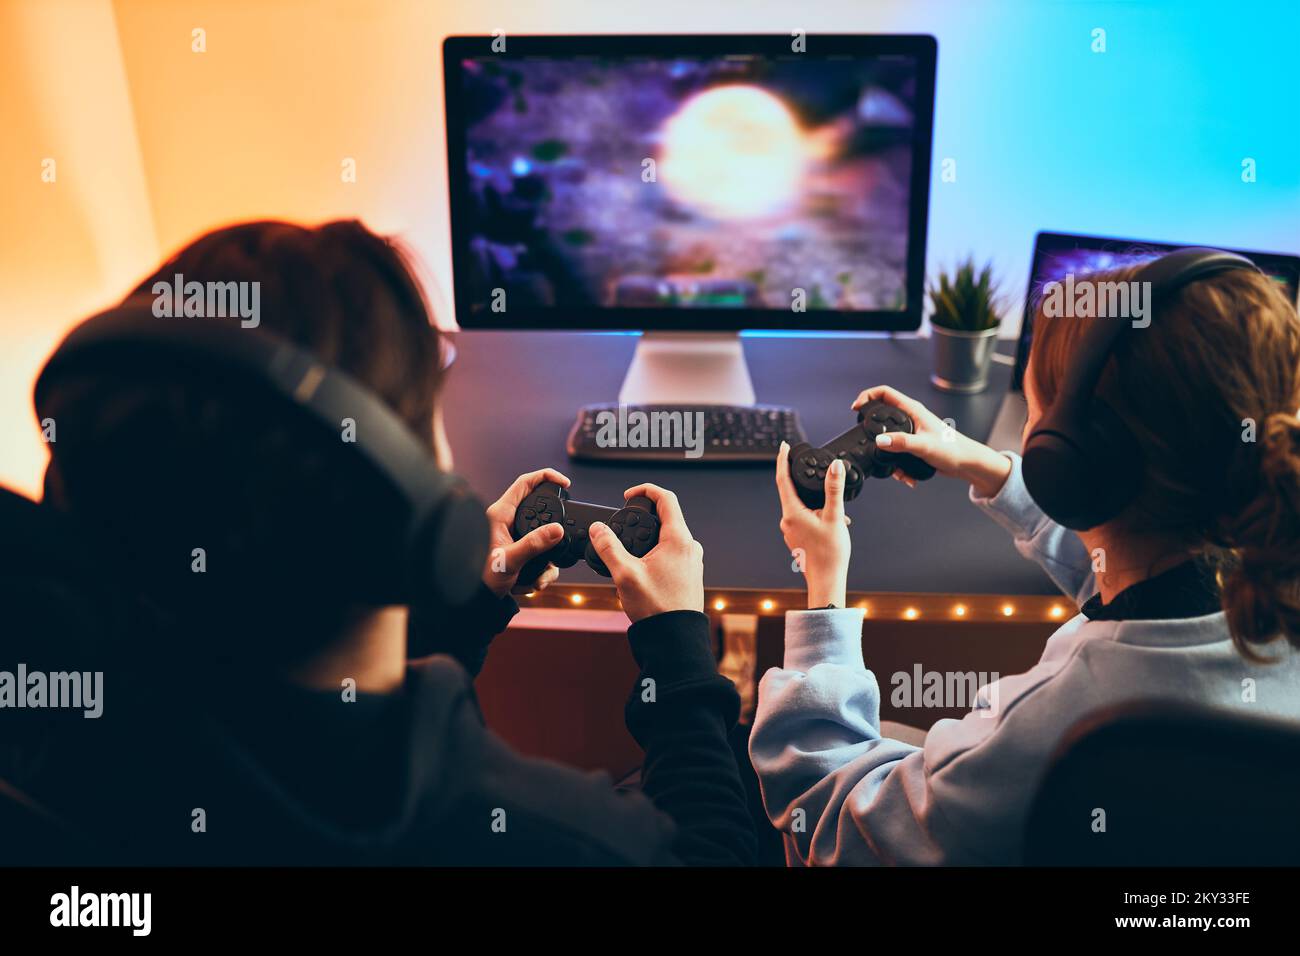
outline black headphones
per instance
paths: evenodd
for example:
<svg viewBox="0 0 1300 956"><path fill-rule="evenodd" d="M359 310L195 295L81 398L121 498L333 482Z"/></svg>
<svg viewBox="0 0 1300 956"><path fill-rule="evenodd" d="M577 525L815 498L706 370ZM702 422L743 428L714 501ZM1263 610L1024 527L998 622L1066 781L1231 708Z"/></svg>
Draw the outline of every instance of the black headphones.
<svg viewBox="0 0 1300 956"><path fill-rule="evenodd" d="M1137 441L1112 408L1094 394L1106 363L1133 323L1126 317L1108 317L1109 321L1093 321L1076 348L1058 394L1025 442L1022 467L1025 485L1036 504L1049 518L1073 530L1088 530L1113 518L1135 499L1142 486L1142 451ZM1151 314L1190 283L1230 270L1245 269L1260 271L1250 259L1230 252L1204 248L1187 248L1170 253L1143 266L1130 281L1149 284L1148 309Z"/></svg>
<svg viewBox="0 0 1300 956"><path fill-rule="evenodd" d="M91 450L101 456L114 454L114 442L94 437L96 417L123 385L186 387L213 409L228 395L261 412L235 423L238 431L264 429L267 439L318 465L309 473L338 486L330 490L339 506L320 517L329 555L301 554L303 569L329 566L331 579L318 585L324 589L347 587L347 598L372 606L392 604L457 606L476 592L489 545L485 510L460 477L440 471L428 449L386 403L346 373L323 364L307 351L265 330L239 328L237 319L155 317L152 296L138 295L83 322L67 336L44 367L36 383L34 399L38 420L54 419L59 456ZM121 476L141 466L123 460L112 465ZM131 436L137 449L156 439Z"/></svg>

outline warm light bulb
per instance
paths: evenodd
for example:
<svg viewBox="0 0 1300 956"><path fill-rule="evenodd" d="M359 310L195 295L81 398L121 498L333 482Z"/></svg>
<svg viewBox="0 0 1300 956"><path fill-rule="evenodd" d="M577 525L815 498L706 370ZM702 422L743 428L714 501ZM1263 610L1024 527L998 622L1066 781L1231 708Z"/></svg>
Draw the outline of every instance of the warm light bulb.
<svg viewBox="0 0 1300 956"><path fill-rule="evenodd" d="M1064 612L1064 608L1059 605L1053 605L1050 610L1050 616L1053 618L1059 618L1063 616Z"/></svg>
<svg viewBox="0 0 1300 956"><path fill-rule="evenodd" d="M958 617L964 617L968 611L964 604L958 604L954 606L953 611L954 615Z"/></svg>
<svg viewBox="0 0 1300 956"><path fill-rule="evenodd" d="M1014 615L1014 607L1010 604L1004 604L1001 609L1003 615L1008 617Z"/></svg>
<svg viewBox="0 0 1300 956"><path fill-rule="evenodd" d="M528 598L534 597L538 593L535 591L528 591L524 596Z"/></svg>
<svg viewBox="0 0 1300 956"><path fill-rule="evenodd" d="M914 607L908 607L904 613L904 617L909 620L915 620L921 615L918 609Z"/></svg>
<svg viewBox="0 0 1300 956"><path fill-rule="evenodd" d="M716 611L723 611L726 607L726 603L723 599L719 598L714 601L713 606Z"/></svg>
<svg viewBox="0 0 1300 956"><path fill-rule="evenodd" d="M584 600L584 596L579 593L574 593L570 596L570 600L573 604L578 605L582 604Z"/></svg>
<svg viewBox="0 0 1300 956"><path fill-rule="evenodd" d="M770 599L764 599L761 603L761 608L765 611L769 611L773 610L775 606L774 602Z"/></svg>

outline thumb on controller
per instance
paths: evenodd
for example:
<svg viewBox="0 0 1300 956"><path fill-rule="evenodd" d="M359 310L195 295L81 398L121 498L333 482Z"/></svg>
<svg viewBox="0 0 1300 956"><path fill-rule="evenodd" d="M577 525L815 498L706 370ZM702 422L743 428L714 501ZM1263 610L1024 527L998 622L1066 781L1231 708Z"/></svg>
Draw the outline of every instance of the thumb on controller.
<svg viewBox="0 0 1300 956"><path fill-rule="evenodd" d="M845 462L840 459L834 459L828 468L824 484L824 504L821 510L823 519L829 521L842 522L844 518L844 495L847 472Z"/></svg>
<svg viewBox="0 0 1300 956"><path fill-rule="evenodd" d="M926 435L899 431L897 432L885 432L876 436L875 440L877 447L884 451L900 454L909 453L924 460L926 456L931 450L929 439Z"/></svg>
<svg viewBox="0 0 1300 956"><path fill-rule="evenodd" d="M876 436L876 444L879 449L894 454L910 454L915 461L908 463L899 462L899 468L914 480L926 480L934 476L937 470L930 460L936 453L933 436L926 434L899 432L886 432Z"/></svg>
<svg viewBox="0 0 1300 956"><path fill-rule="evenodd" d="M589 529L590 543L610 573L617 584L630 562L635 560L615 533L602 522L594 522Z"/></svg>
<svg viewBox="0 0 1300 956"><path fill-rule="evenodd" d="M507 553L509 565L513 568L521 567L531 559L551 551L563 538L563 527L556 523L547 523L531 531L508 548Z"/></svg>

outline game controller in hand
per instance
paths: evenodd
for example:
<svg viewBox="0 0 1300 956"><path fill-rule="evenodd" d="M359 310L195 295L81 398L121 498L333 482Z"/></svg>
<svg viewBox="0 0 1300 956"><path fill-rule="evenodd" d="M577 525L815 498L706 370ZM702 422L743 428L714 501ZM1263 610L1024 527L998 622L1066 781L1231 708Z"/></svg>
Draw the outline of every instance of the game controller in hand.
<svg viewBox="0 0 1300 956"><path fill-rule="evenodd" d="M886 432L914 433L914 425L910 417L899 408L880 400L867 402L859 411L857 425L818 449L804 442L792 447L789 453L790 474L799 497L809 508L820 509L825 503L824 486L827 470L834 459L842 459L846 468L844 500L849 502L859 494L867 476L878 478L887 478L897 469L915 480L927 480L937 472L934 468L915 456L905 453L891 453L876 445L876 436Z"/></svg>
<svg viewBox="0 0 1300 956"><path fill-rule="evenodd" d="M561 568L571 567L583 558L596 574L609 577L610 573L589 542L589 527L594 521L604 522L618 537L628 552L638 558L645 556L658 542L660 523L651 500L644 497L634 497L618 508L571 500L567 491L554 482L544 481L518 506L512 526L512 537L517 540L546 523L559 523L564 531L564 538L553 549L529 562L520 572L518 580L525 585L537 579L550 562Z"/></svg>

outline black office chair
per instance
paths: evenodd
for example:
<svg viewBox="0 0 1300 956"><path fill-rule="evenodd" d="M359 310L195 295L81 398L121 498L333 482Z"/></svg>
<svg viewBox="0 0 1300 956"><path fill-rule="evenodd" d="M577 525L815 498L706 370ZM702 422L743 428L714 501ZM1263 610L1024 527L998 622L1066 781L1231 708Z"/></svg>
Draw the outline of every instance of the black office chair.
<svg viewBox="0 0 1300 956"><path fill-rule="evenodd" d="M82 864L93 861L97 850L65 821L20 790L5 781L0 779L0 842L5 847L0 862L7 866L44 866Z"/></svg>
<svg viewBox="0 0 1300 956"><path fill-rule="evenodd" d="M12 670L20 663L38 670L93 669L105 631L114 625L113 611L98 600L96 580L107 579L104 569L95 567L68 517L6 489L0 488L0 647L0 669ZM0 713L0 844L4 849L0 859L5 864L46 865L93 860L94 848L71 825L29 793L28 783L49 761L44 748L63 728L80 720L78 715L23 709Z"/></svg>
<svg viewBox="0 0 1300 956"><path fill-rule="evenodd" d="M1300 865L1300 724L1226 710L1198 707L1172 702L1118 705L1098 711L1078 722L1062 741L1036 797L1027 822L1024 862L1029 865L1109 866Z"/></svg>

